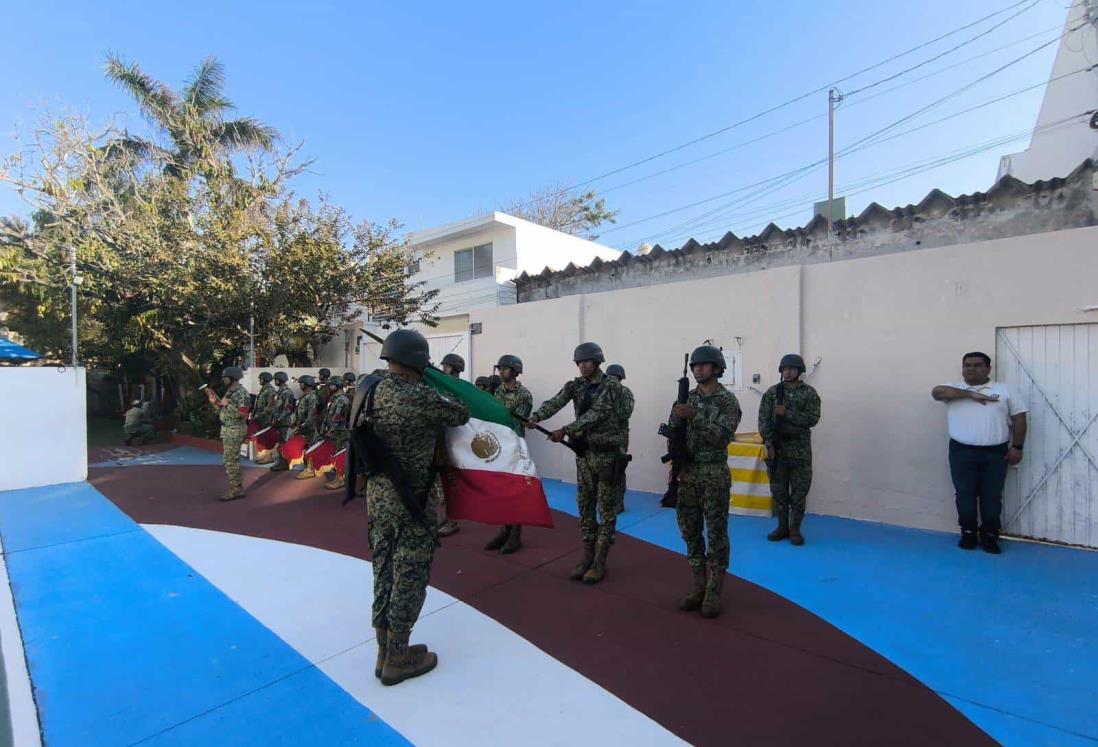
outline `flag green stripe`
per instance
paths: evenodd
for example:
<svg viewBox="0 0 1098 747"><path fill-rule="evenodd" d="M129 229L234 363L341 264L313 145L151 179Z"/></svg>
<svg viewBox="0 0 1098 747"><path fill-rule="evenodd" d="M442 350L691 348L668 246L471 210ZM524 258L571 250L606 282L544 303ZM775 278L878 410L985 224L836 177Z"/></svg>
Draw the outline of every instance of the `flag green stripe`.
<svg viewBox="0 0 1098 747"><path fill-rule="evenodd" d="M469 407L472 418L496 423L513 428L520 436L524 435L521 428L508 411L494 396L479 389L470 382L452 377L432 368L424 370L424 378L432 387L446 395L461 400Z"/></svg>

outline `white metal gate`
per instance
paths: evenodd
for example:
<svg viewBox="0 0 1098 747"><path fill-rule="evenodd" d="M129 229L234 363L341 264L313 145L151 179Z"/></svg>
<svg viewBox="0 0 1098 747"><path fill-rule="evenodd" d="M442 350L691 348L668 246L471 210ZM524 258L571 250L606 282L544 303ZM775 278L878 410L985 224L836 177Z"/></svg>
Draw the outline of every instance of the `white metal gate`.
<svg viewBox="0 0 1098 747"><path fill-rule="evenodd" d="M431 361L438 366L444 356L450 352L459 354L466 362L466 368L461 377L471 381L472 365L470 350L470 334L465 332L442 334L426 334L430 349ZM379 358L381 344L371 340L366 346L365 365L364 371L367 372L386 365Z"/></svg>
<svg viewBox="0 0 1098 747"><path fill-rule="evenodd" d="M998 329L995 379L1007 382L1029 407L1028 430L1023 461L1016 470L1010 470L1004 494L1003 533L1098 548L1098 424L1098 323L1002 328Z"/></svg>

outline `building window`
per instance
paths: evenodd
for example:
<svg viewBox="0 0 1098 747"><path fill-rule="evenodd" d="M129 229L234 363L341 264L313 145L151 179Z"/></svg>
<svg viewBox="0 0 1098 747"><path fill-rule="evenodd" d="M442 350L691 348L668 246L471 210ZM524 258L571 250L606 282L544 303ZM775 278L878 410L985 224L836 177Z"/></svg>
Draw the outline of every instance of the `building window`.
<svg viewBox="0 0 1098 747"><path fill-rule="evenodd" d="M454 252L455 272L454 277L456 282L461 282L493 276L493 268L492 243L490 243Z"/></svg>

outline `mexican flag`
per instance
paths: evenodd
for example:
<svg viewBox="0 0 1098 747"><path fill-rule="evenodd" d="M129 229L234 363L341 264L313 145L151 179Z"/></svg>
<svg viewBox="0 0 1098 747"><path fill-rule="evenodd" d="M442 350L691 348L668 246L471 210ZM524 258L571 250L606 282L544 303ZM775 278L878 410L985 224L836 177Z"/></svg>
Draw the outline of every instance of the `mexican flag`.
<svg viewBox="0 0 1098 747"><path fill-rule="evenodd" d="M522 427L494 397L468 382L448 376L437 370L428 368L423 379L446 397L464 402L472 412L468 424L447 429L447 448L450 466L443 471L443 484L449 517L499 525L510 524L551 527L553 523L545 494L529 452Z"/></svg>

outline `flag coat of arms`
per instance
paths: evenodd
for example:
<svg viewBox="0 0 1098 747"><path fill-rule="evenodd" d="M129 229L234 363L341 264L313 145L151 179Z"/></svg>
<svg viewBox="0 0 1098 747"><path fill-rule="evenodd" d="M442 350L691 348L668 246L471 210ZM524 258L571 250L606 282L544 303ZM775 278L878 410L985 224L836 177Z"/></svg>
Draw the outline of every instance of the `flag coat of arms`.
<svg viewBox="0 0 1098 747"><path fill-rule="evenodd" d="M487 523L552 527L553 523L544 490L528 448L522 427L505 407L491 395L478 389L471 383L448 376L435 369L426 369L424 380L446 397L460 400L470 408L471 417L467 424L446 429L446 443L449 466L443 470L443 485L449 517Z"/></svg>

